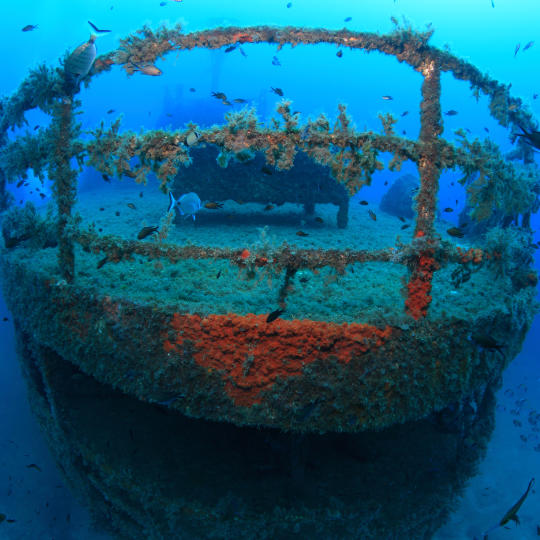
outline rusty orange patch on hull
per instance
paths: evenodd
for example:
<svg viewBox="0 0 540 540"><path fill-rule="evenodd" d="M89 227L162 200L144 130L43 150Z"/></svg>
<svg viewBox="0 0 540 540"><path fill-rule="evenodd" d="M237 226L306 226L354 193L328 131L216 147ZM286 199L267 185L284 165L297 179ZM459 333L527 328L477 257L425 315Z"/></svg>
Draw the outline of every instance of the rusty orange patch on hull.
<svg viewBox="0 0 540 540"><path fill-rule="evenodd" d="M417 270L413 274L412 278L407 285L408 291L408 297L405 303L407 313L417 320L422 317L426 316L427 310L432 298L429 293L431 293L433 273L438 268L438 264L434 258L431 250L427 250L420 256Z"/></svg>
<svg viewBox="0 0 540 540"><path fill-rule="evenodd" d="M266 322L267 315L213 315L203 318L197 315L182 315L175 312L170 323L171 331L163 336L163 349L170 354L182 354L184 345L189 343L190 351L198 365L208 370L220 372L225 383L225 389L237 406L250 406L261 401L261 393L270 388L278 378L282 379L301 375L305 365L332 357L345 364L353 358L381 345L391 336L392 330L388 325L383 329L364 324L339 324L306 320L277 320L270 324Z"/></svg>

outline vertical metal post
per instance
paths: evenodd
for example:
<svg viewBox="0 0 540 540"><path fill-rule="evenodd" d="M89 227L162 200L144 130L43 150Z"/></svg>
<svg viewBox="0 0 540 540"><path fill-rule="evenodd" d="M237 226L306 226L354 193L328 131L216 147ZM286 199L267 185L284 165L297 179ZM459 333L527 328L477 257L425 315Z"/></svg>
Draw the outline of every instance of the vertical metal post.
<svg viewBox="0 0 540 540"><path fill-rule="evenodd" d="M425 238L426 248L421 251L413 269L408 286L408 297L406 301L406 310L413 318L418 319L425 316L432 298L430 297L433 273L437 268L437 264L433 256L436 241L434 237L434 226L440 169L439 160L440 154L439 137L442 132L442 121L440 101L441 92L440 77L440 70L434 59L427 58L419 68L424 77L422 88L420 143L421 143L421 155L418 165L420 176L420 188L417 198L417 217L414 238Z"/></svg>
<svg viewBox="0 0 540 540"><path fill-rule="evenodd" d="M420 115L421 125L419 140L421 144L421 157L418 164L421 185L417 198L417 211L418 215L416 223L415 237L426 236L431 239L434 231L434 221L436 213L436 201L438 190L438 182L440 174L439 159L440 154L439 137L442 132L442 121L440 100L441 94L440 71L434 60L430 59L425 61L420 70L424 77L422 88L421 117Z"/></svg>
<svg viewBox="0 0 540 540"><path fill-rule="evenodd" d="M51 174L54 184L53 189L58 207L58 237L59 251L58 255L60 270L63 277L68 283L72 283L74 278L74 250L73 241L67 231L67 225L70 220L73 206L75 202L77 173L71 168L70 163L72 156L73 103L71 98L65 97L57 106L54 120L56 140L52 157Z"/></svg>

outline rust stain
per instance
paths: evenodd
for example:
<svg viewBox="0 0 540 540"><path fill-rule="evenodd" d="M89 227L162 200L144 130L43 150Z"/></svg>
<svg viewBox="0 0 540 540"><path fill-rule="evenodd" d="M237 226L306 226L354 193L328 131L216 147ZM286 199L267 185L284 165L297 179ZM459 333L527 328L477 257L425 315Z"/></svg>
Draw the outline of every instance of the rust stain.
<svg viewBox="0 0 540 540"><path fill-rule="evenodd" d="M185 345L189 342L196 363L207 370L221 372L226 391L237 406L249 406L262 401L261 394L272 386L278 378L282 379L300 376L305 365L332 357L345 364L349 363L351 359L383 344L391 336L392 328L387 326L383 329L364 324L339 324L307 320L277 320L271 324L266 324L266 315L213 315L203 318L197 315L183 315L175 312L170 323L171 331L162 335L164 352L171 354L181 354Z"/></svg>

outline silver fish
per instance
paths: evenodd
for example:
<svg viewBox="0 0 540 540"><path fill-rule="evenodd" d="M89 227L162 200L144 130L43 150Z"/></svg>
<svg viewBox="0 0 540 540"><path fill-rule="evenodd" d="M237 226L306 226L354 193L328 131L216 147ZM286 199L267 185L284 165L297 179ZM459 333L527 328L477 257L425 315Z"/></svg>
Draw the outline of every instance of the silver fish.
<svg viewBox="0 0 540 540"><path fill-rule="evenodd" d="M195 220L195 215L197 211L201 208L201 201L197 194L193 192L186 193L180 196L178 200L175 199L171 191L169 191L169 202L168 213L174 210L175 206L177 208L181 215L187 217L192 216L193 220Z"/></svg>
<svg viewBox="0 0 540 540"><path fill-rule="evenodd" d="M201 135L198 131L192 131L186 136L185 141L186 146L192 146L197 143Z"/></svg>
<svg viewBox="0 0 540 540"><path fill-rule="evenodd" d="M95 35L91 35L88 41L78 46L67 58L64 65L64 69L68 80L77 86L83 78L88 74L96 57L97 51L95 44L96 37Z"/></svg>

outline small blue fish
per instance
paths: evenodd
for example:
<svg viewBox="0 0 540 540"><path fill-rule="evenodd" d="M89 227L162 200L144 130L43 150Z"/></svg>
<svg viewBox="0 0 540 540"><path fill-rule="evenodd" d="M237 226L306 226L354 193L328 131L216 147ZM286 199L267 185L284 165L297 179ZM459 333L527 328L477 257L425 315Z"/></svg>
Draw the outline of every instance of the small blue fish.
<svg viewBox="0 0 540 540"><path fill-rule="evenodd" d="M272 61L272 65L276 66L280 66L281 64L277 56L273 56Z"/></svg>
<svg viewBox="0 0 540 540"><path fill-rule="evenodd" d="M187 217L192 216L193 220L195 220L195 215L201 207L201 201L197 194L193 192L186 193L180 196L178 200L175 199L171 191L169 191L169 202L168 213L174 210L176 207L181 215Z"/></svg>

